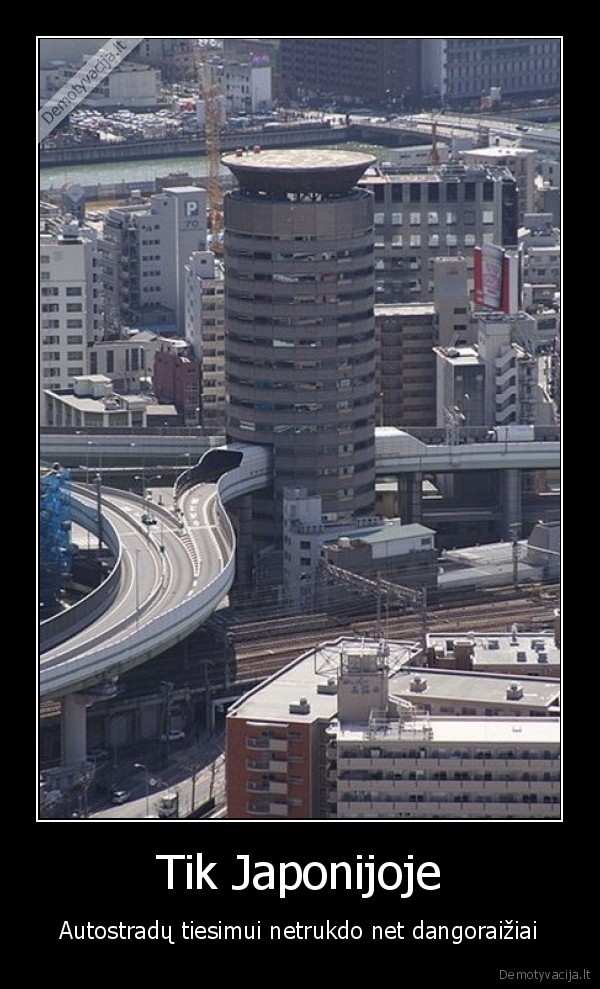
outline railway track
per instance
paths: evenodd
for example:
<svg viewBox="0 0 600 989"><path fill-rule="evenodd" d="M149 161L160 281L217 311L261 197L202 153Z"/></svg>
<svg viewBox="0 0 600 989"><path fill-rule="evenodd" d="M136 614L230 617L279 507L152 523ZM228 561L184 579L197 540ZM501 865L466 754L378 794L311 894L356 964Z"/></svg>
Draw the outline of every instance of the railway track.
<svg viewBox="0 0 600 989"><path fill-rule="evenodd" d="M423 628L422 616L413 613L400 616L385 616L383 608L378 621L376 615L363 619L349 619L345 624L330 618L325 614L297 616L258 623L247 623L231 629L229 635L235 654L237 678L242 679L272 675L324 639L334 639L343 635L373 637L383 636L403 640L420 640ZM538 594L503 596L477 604L457 606L454 602L447 602L427 611L426 630L432 633L466 634L470 632L509 632L514 624L522 631L539 631L544 628L552 628L558 597L545 588L548 597L543 598Z"/></svg>
<svg viewBox="0 0 600 989"><path fill-rule="evenodd" d="M364 615L318 613L298 615L246 622L238 620L214 630L217 635L226 635L234 664L236 680L261 679L272 675L322 641L335 639L341 636L366 637L384 636L400 640L418 641L422 635L423 621L421 615L415 612L400 614L388 613L382 604L378 622L376 613L366 606ZM476 593L466 598L462 592L447 593L428 608L426 626L428 632L442 634L448 633L465 635L469 632L508 632L515 623L521 631L540 631L553 626L554 610L560 603L560 585L540 585L520 589L500 588ZM58 713L60 706L57 702L44 702L39 713L47 715Z"/></svg>

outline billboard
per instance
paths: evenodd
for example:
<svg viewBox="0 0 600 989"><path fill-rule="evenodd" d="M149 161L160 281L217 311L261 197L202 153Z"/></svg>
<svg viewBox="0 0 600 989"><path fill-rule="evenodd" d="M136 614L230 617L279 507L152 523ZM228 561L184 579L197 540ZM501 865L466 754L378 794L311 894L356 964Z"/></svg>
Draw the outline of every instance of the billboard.
<svg viewBox="0 0 600 989"><path fill-rule="evenodd" d="M510 314L518 312L520 307L520 263L519 255L493 245L482 245L474 248L474 305L493 309Z"/></svg>

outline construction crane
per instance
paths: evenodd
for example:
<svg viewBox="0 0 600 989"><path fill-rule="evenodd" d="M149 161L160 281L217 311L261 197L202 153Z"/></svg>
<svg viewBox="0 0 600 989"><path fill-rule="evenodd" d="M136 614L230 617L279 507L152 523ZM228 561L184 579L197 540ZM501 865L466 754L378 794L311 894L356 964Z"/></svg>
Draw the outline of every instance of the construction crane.
<svg viewBox="0 0 600 989"><path fill-rule="evenodd" d="M208 180L207 184L209 229L211 236L211 248L214 253L221 254L223 249L223 199L220 181L220 140L221 120L220 87L216 73L216 65L209 60L213 50L205 48L199 38L194 50L194 56L199 94L199 100L204 102L204 131L206 151L208 162Z"/></svg>

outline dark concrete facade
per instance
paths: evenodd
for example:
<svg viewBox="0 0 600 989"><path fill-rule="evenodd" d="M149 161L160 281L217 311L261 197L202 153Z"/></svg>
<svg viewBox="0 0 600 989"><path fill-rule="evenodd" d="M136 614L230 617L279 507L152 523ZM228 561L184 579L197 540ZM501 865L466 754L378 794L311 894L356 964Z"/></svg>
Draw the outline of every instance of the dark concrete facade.
<svg viewBox="0 0 600 989"><path fill-rule="evenodd" d="M383 305L375 307L377 365L376 370L376 383L378 399L378 421L380 426L389 425L404 428L430 426L436 421L436 360L432 349L437 343L437 321L433 304L407 304L401 305Z"/></svg>
<svg viewBox="0 0 600 989"><path fill-rule="evenodd" d="M354 186L357 162L364 169L372 162L370 156L325 152L287 151L225 159L242 184L240 189L225 195L225 354L228 440L266 444L274 449L274 494L279 506L284 487L303 487L322 497L322 511L340 518L372 514L374 503L375 475L374 446L375 405L374 282L373 257L373 198L370 192ZM310 174L313 167L317 192L310 192Z"/></svg>
<svg viewBox="0 0 600 989"><path fill-rule="evenodd" d="M362 103L402 108L418 102L421 85L421 40L416 38L281 38L280 43L280 62L279 66L281 90L284 99L324 97L337 100L353 99Z"/></svg>

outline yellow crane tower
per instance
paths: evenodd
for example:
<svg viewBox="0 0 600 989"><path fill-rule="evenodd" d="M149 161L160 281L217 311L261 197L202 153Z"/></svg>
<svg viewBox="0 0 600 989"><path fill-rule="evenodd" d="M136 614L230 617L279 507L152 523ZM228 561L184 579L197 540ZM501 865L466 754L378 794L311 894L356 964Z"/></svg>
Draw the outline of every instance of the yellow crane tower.
<svg viewBox="0 0 600 989"><path fill-rule="evenodd" d="M204 48L199 39L195 48L195 60L199 97L204 102L204 131L206 151L208 162L208 179L207 186L209 231L211 235L211 249L219 255L223 251L223 198L220 180L220 140L221 120L220 87L216 73L216 65L210 61L211 50Z"/></svg>

